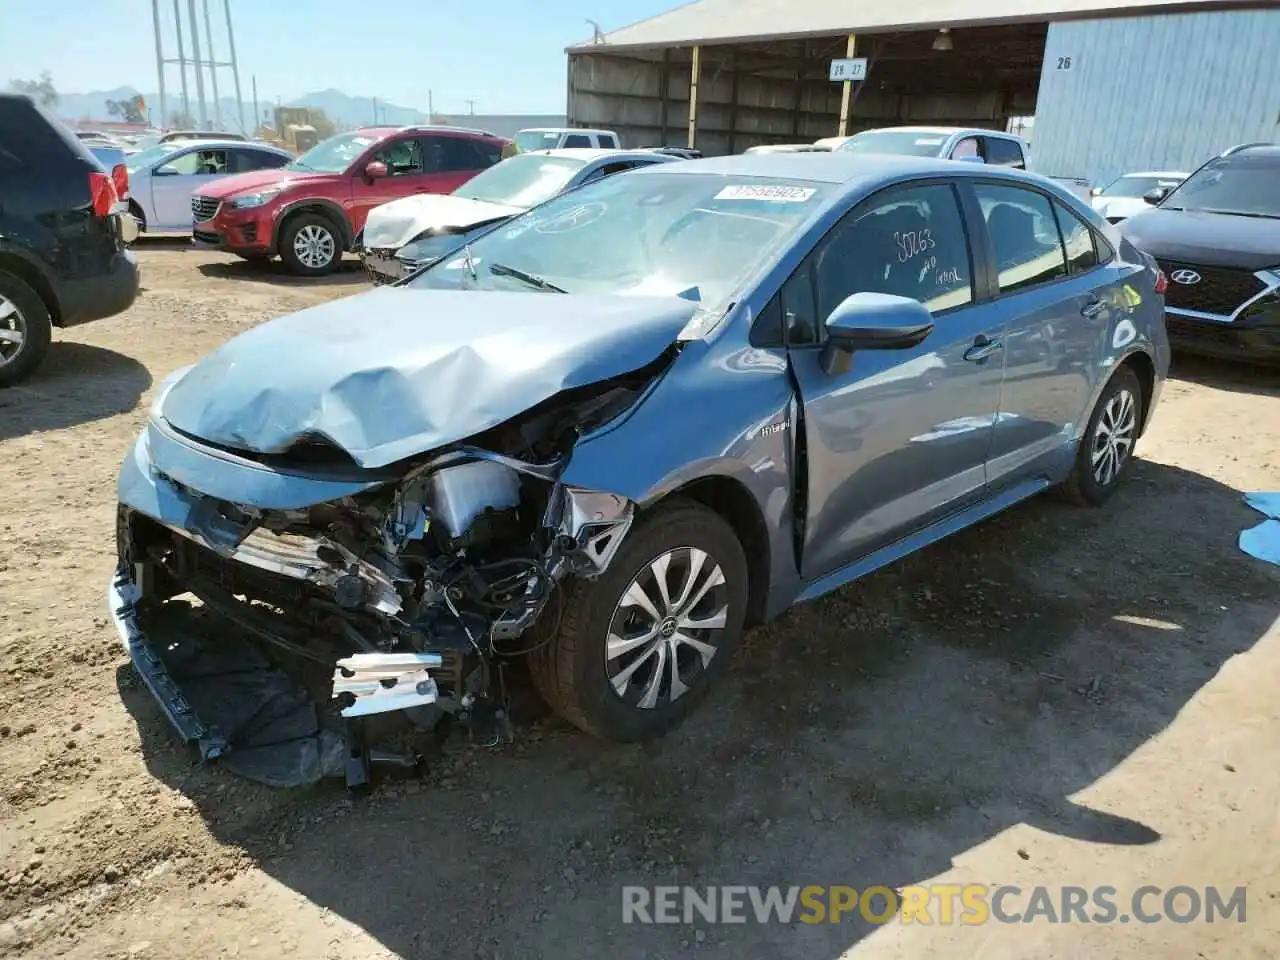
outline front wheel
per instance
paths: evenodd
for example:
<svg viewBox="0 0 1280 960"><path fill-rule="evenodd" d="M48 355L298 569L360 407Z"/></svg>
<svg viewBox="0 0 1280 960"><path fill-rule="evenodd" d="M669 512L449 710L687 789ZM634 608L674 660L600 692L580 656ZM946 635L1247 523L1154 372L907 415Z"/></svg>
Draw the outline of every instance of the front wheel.
<svg viewBox="0 0 1280 960"><path fill-rule="evenodd" d="M1085 506L1101 506L1109 499L1127 473L1143 419L1143 396L1140 382L1135 372L1129 366L1122 366L1115 372L1100 396L1085 433L1078 446L1074 468L1062 488L1068 499Z"/></svg>
<svg viewBox="0 0 1280 960"><path fill-rule="evenodd" d="M535 686L555 712L587 732L613 741L639 741L658 737L690 713L723 669L742 634L748 595L748 567L742 547L730 525L710 509L690 501L675 501L638 520L607 570L596 581L577 581L567 587L558 635L529 656Z"/></svg>
<svg viewBox="0 0 1280 960"><path fill-rule="evenodd" d="M291 273L301 276L324 276L336 270L343 252L339 231L330 219L315 213L302 213L286 222L280 236L279 251L281 258Z"/></svg>

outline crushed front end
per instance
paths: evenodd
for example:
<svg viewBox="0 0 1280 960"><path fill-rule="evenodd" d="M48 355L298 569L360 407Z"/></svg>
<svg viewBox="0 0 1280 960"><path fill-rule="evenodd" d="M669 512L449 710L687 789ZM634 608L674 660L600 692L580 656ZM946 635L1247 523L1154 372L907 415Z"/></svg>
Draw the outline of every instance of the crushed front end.
<svg viewBox="0 0 1280 960"><path fill-rule="evenodd" d="M216 446L182 433L155 412L123 465L119 483L118 566L109 588L110 611L133 664L179 736L243 776L275 786L298 786L334 776L361 786L376 763L414 766L415 750L389 748L447 720L463 720L488 743L508 735L502 665L555 636L559 580L603 572L631 525L635 504L612 494L575 489L557 479L577 437L626 410L670 359L665 356L642 371L558 396L481 435L386 468L365 471L330 444L311 441L270 457Z"/></svg>

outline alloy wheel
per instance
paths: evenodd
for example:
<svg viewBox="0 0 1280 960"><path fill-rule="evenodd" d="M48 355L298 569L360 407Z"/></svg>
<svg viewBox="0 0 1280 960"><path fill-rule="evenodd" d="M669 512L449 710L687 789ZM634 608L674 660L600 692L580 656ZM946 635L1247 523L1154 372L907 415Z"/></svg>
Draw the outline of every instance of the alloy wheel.
<svg viewBox="0 0 1280 960"><path fill-rule="evenodd" d="M301 227L294 236L292 246L298 261L310 269L320 269L326 267L335 258L336 242L333 234L320 225L310 223Z"/></svg>
<svg viewBox="0 0 1280 960"><path fill-rule="evenodd" d="M25 320L15 304L4 296L0 296L0 367L11 361L21 352L27 333Z"/></svg>
<svg viewBox="0 0 1280 960"><path fill-rule="evenodd" d="M1118 477L1132 450L1137 423L1137 402L1133 393L1126 389L1121 389L1112 396L1102 411L1095 428L1091 452L1091 463L1094 480L1102 487L1108 486Z"/></svg>
<svg viewBox="0 0 1280 960"><path fill-rule="evenodd" d="M687 693L716 655L728 618L727 580L718 562L702 549L681 547L665 552L647 564L632 579L612 614L605 652L607 677L617 697L643 710L667 705Z"/></svg>

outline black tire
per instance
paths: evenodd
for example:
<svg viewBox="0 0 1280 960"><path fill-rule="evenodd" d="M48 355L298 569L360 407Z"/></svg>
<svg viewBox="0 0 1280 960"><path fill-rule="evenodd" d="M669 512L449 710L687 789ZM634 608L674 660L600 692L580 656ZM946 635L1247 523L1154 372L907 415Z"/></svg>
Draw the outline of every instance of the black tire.
<svg viewBox="0 0 1280 960"><path fill-rule="evenodd" d="M282 226L279 237L278 250L280 256L290 273L298 276L315 277L327 275L338 269L343 253L342 232L332 220L321 214L313 212L303 212L290 217ZM316 241L332 251L327 261L306 262L300 255L299 250L295 248L299 235L314 231L313 236L327 236L328 241Z"/></svg>
<svg viewBox="0 0 1280 960"><path fill-rule="evenodd" d="M1145 413L1143 393L1138 376L1129 366L1122 366L1112 376L1099 398L1085 432L1078 445L1075 462L1071 474L1062 485L1061 492L1070 501L1083 506L1101 507L1111 497L1128 472ZM1094 457L1103 450L1108 434L1127 436L1118 466L1109 471L1103 469L1095 470ZM1119 429L1111 431L1109 425L1118 422Z"/></svg>
<svg viewBox="0 0 1280 960"><path fill-rule="evenodd" d="M577 580L564 585L558 635L531 654L528 661L535 687L555 712L584 731L606 739L628 742L652 739L672 729L694 708L725 667L741 637L748 600L748 567L741 543L728 523L710 509L688 500L672 500L638 519L603 575L595 581ZM658 629L651 640L608 662L606 652L612 627L622 636L623 626L636 616L650 624L675 624L675 616L656 619L632 605L625 615L620 602L637 577L652 575L652 564L668 555L667 581L674 575L678 591L691 564L691 548L706 552L700 574L714 573L713 561L725 578L684 614L700 619L723 610L723 628L691 630L688 635L715 650L707 661L696 647ZM656 704L641 706L643 696L661 664L666 664L658 681ZM620 695L613 681L630 669L632 681ZM672 661L684 691L672 698ZM650 589L647 594L654 607L661 607L661 597Z"/></svg>
<svg viewBox="0 0 1280 960"><path fill-rule="evenodd" d="M48 308L34 289L15 275L0 270L0 336L5 331L19 331L23 340L11 354L12 344L7 337L0 345L0 388L14 386L31 375L47 353L52 339L52 325Z"/></svg>
<svg viewBox="0 0 1280 960"><path fill-rule="evenodd" d="M247 262L256 266L263 266L269 263L272 259L272 254L254 254L238 253L235 255Z"/></svg>

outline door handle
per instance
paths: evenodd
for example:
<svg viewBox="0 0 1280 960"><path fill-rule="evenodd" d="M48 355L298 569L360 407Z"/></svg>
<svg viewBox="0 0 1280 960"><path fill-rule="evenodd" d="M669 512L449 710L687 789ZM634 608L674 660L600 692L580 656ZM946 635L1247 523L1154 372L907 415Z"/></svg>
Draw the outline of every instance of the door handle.
<svg viewBox="0 0 1280 960"><path fill-rule="evenodd" d="M1092 319L1098 316L1105 310L1107 305L1105 301L1101 299L1095 299L1081 309L1080 314L1087 319Z"/></svg>
<svg viewBox="0 0 1280 960"><path fill-rule="evenodd" d="M997 338L989 338L984 335L980 335L975 342L963 355L965 360L981 362L1003 349L1003 342Z"/></svg>

